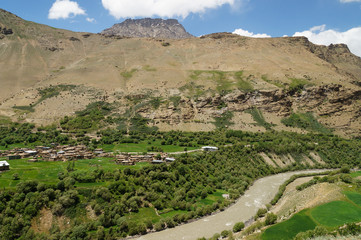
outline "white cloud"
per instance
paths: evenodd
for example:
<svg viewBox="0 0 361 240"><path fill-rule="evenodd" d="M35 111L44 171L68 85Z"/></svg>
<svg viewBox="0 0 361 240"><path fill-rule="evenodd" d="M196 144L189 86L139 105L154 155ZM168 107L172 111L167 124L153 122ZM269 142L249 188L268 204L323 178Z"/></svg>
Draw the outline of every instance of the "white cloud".
<svg viewBox="0 0 361 240"><path fill-rule="evenodd" d="M87 17L86 20L87 21L91 23L95 23L97 21L93 18L91 18Z"/></svg>
<svg viewBox="0 0 361 240"><path fill-rule="evenodd" d="M77 2L72 1L68 0L56 0L53 4L49 11L48 18L51 19L65 19L78 15L86 15L85 10L84 10L79 6Z"/></svg>
<svg viewBox="0 0 361 240"><path fill-rule="evenodd" d="M341 3L345 3L356 2L361 2L361 0L340 0Z"/></svg>
<svg viewBox="0 0 361 240"><path fill-rule="evenodd" d="M109 11L111 15L118 19L130 17L130 18L139 17L150 17L154 16L167 17L181 17L185 18L191 13L200 13L204 12L208 9L214 9L222 6L227 4L231 6L235 7L239 5L238 3L244 0L102 0L103 7Z"/></svg>
<svg viewBox="0 0 361 240"><path fill-rule="evenodd" d="M257 38L270 38L271 36L267 34L263 33L264 34L255 34L252 32L250 32L246 30L241 29L237 29L232 33L237 34L243 36Z"/></svg>
<svg viewBox="0 0 361 240"><path fill-rule="evenodd" d="M323 25L317 26L312 27L310 30L312 32L321 31L325 31L326 27L326 26L324 23Z"/></svg>
<svg viewBox="0 0 361 240"><path fill-rule="evenodd" d="M322 45L327 45L341 43L347 44L351 52L356 55L361 56L361 27L353 28L344 32L337 31L332 29L326 30L326 25L323 25L314 27L307 31L300 32L296 32L293 36L304 36L308 38L312 43Z"/></svg>

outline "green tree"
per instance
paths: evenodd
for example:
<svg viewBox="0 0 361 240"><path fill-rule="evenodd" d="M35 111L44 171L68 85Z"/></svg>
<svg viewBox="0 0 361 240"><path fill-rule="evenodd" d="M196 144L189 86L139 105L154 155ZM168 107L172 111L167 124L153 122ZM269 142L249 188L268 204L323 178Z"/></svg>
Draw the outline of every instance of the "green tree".
<svg viewBox="0 0 361 240"><path fill-rule="evenodd" d="M277 222L277 215L271 212L272 213L268 213L266 217L265 224L267 225L271 225Z"/></svg>
<svg viewBox="0 0 361 240"><path fill-rule="evenodd" d="M242 222L238 222L234 225L233 230L234 233L241 231L245 226L246 225Z"/></svg>

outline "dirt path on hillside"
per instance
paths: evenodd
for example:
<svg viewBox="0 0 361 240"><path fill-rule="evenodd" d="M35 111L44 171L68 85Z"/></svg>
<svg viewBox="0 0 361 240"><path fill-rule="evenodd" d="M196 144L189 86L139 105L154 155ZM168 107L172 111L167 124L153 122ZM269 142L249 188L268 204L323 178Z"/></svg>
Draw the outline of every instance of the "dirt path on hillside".
<svg viewBox="0 0 361 240"><path fill-rule="evenodd" d="M276 194L280 185L282 184L293 175L303 173L308 173L321 172L325 170L306 170L304 171L290 172L266 177L258 180L254 183L236 203L224 211L198 220L191 223L185 224L171 229L167 229L163 231L149 234L136 238L139 240L194 240L201 237L205 237L208 238L212 236L216 233L220 233L224 230L231 230L236 222L244 221L245 222L254 216L259 208L264 207Z"/></svg>

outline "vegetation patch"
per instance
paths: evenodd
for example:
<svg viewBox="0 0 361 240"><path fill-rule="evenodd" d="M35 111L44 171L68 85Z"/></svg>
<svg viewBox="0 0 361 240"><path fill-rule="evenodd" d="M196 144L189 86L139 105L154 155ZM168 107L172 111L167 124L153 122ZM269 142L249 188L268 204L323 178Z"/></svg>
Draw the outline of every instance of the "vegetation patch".
<svg viewBox="0 0 361 240"><path fill-rule="evenodd" d="M243 75L243 71L234 72L230 72L214 70L196 70L191 72L190 77L193 81L202 80L209 80L215 83L216 85L215 89L219 94L224 95L233 89L239 89L245 92L250 92L254 90L253 86L248 80L244 80Z"/></svg>
<svg viewBox="0 0 361 240"><path fill-rule="evenodd" d="M13 106L13 108L19 110L27 112L35 112L35 108L34 110L33 105L28 105L30 106Z"/></svg>
<svg viewBox="0 0 361 240"><path fill-rule="evenodd" d="M154 109L158 109L160 106L162 102L160 97L155 97L153 98L149 101L149 102L153 108Z"/></svg>
<svg viewBox="0 0 361 240"><path fill-rule="evenodd" d="M239 90L246 92L250 92L254 91L254 88L250 82L243 79L243 71L239 71L234 73L234 76L237 81L237 86Z"/></svg>
<svg viewBox="0 0 361 240"><path fill-rule="evenodd" d="M266 82L274 85L280 88L285 88L285 85L281 82L276 80L275 82L275 80L271 80L267 78L267 75L263 75L262 74L261 79Z"/></svg>
<svg viewBox="0 0 361 240"><path fill-rule="evenodd" d="M40 95L41 96L39 100L38 100L33 104L28 105L30 106L15 106L12 108L16 109L29 112L33 112L35 111L34 108L35 107L39 104L47 99L52 98L58 96L61 92L65 91L69 91L75 88L77 86L73 85L59 85L55 86L51 86L43 89L38 89L38 92Z"/></svg>
<svg viewBox="0 0 361 240"><path fill-rule="evenodd" d="M303 210L292 217L288 220L277 224L265 230L261 237L264 240L272 240L276 239L283 240L293 239L298 233L313 229L316 227L316 223L306 214L306 210Z"/></svg>
<svg viewBox="0 0 361 240"><path fill-rule="evenodd" d="M244 112L251 114L253 118L256 123L256 125L261 126L267 129L268 130L270 130L274 125L269 123L265 120L263 115L261 111L257 108L252 108L247 110Z"/></svg>
<svg viewBox="0 0 361 240"><path fill-rule="evenodd" d="M179 88L179 90L183 92L187 92L188 97L197 98L205 94L206 91L204 86L200 85L198 85L192 81Z"/></svg>
<svg viewBox="0 0 361 240"><path fill-rule="evenodd" d="M10 160L9 162L11 166L11 171L8 171L1 174L0 188L14 188L18 183L23 181L34 180L38 181L42 183L51 184L56 184L59 180L59 173L65 172L68 167L69 163L65 162L47 162L43 161L35 162L28 162L28 159L17 159L15 160ZM100 169L107 171L118 169L132 168L133 169L139 169L150 164L147 163L138 163L137 165L131 166L116 165L112 159L108 158L96 158L98 159L84 160L80 160L75 162L75 172L79 177L82 172L91 172ZM100 185L95 183L80 183L76 185L79 187L95 187ZM20 180L13 180L13 175L17 174Z"/></svg>
<svg viewBox="0 0 361 240"><path fill-rule="evenodd" d="M72 117L65 116L60 122L60 126L65 130L70 131L85 131L87 132L98 129L101 121L105 119L105 116L111 112L111 104L104 102L95 102L89 104L84 110L76 112L76 116Z"/></svg>
<svg viewBox="0 0 361 240"><path fill-rule="evenodd" d="M291 82L289 86L288 91L292 94L296 93L297 92L301 92L299 91L303 90L306 85L310 85L311 84L310 81L309 81L305 79L290 78Z"/></svg>
<svg viewBox="0 0 361 240"><path fill-rule="evenodd" d="M355 178L361 176L361 171L358 171L350 173L351 177Z"/></svg>
<svg viewBox="0 0 361 240"><path fill-rule="evenodd" d="M226 111L218 117L215 117L215 122L212 123L218 128L227 128L235 123L232 122L233 114L231 111Z"/></svg>
<svg viewBox="0 0 361 240"><path fill-rule="evenodd" d="M162 150L162 152L169 152L167 153L184 151L184 147L183 146L171 145L162 145L162 141L160 140L156 140L158 141L147 142L149 141L142 141L135 143L129 143L113 144L109 144L99 145L103 150L108 152L113 151L113 152L117 151L122 152L138 152L142 153L145 152L149 152L150 148L153 147L157 148ZM187 150L193 150L198 148L200 147L187 147Z"/></svg>
<svg viewBox="0 0 361 240"><path fill-rule="evenodd" d="M311 214L312 218L319 223L325 226L330 227L334 227L342 225L346 223L361 221L361 209L352 204L348 202L342 201L332 201L334 202L327 203L319 206L311 210Z"/></svg>
<svg viewBox="0 0 361 240"><path fill-rule="evenodd" d="M281 121L285 126L290 127L295 127L300 128L311 131L319 132L325 134L332 134L332 131L321 124L321 122L320 124L310 111L306 113L293 113L287 118L282 119Z"/></svg>
<svg viewBox="0 0 361 240"><path fill-rule="evenodd" d="M157 69L150 66L151 65L147 65L143 67L143 70L150 72L154 72L158 70Z"/></svg>
<svg viewBox="0 0 361 240"><path fill-rule="evenodd" d="M361 207L361 194L354 192L345 192L344 194L346 195L348 199L349 199L356 204Z"/></svg>
<svg viewBox="0 0 361 240"><path fill-rule="evenodd" d="M12 122L10 118L11 117L3 116L0 115L0 127L3 126L9 126Z"/></svg>
<svg viewBox="0 0 361 240"><path fill-rule="evenodd" d="M122 77L126 80L128 80L132 78L134 74L135 73L139 70L136 69L132 69L129 71L124 71L120 73Z"/></svg>
<svg viewBox="0 0 361 240"><path fill-rule="evenodd" d="M168 99L173 103L173 105L176 109L179 105L181 100L181 97L179 96L172 96Z"/></svg>

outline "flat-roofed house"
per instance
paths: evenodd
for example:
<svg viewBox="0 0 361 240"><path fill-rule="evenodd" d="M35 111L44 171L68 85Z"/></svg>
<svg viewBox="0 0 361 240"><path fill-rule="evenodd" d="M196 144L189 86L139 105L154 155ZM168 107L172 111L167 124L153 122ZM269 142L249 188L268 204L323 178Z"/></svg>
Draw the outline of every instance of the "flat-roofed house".
<svg viewBox="0 0 361 240"><path fill-rule="evenodd" d="M0 161L0 171L10 170L10 166L8 162L6 161Z"/></svg>
<svg viewBox="0 0 361 240"><path fill-rule="evenodd" d="M174 162L175 160L175 158L172 158L168 157L164 159L167 161L165 162Z"/></svg>
<svg viewBox="0 0 361 240"><path fill-rule="evenodd" d="M211 146L206 146L202 147L202 150L205 151L216 151L219 149L217 147Z"/></svg>

